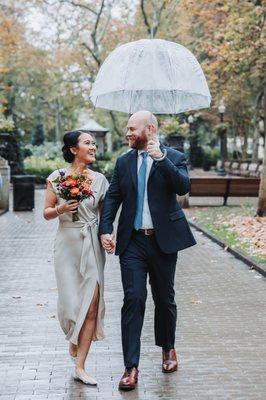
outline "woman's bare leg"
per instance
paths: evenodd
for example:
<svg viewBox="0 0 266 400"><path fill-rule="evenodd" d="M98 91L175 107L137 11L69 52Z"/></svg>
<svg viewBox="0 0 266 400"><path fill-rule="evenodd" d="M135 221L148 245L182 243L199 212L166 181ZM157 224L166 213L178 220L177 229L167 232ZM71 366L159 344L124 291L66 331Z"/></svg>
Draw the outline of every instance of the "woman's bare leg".
<svg viewBox="0 0 266 400"><path fill-rule="evenodd" d="M87 357L88 352L90 348L96 325L96 320L98 312L99 298L99 284L97 283L91 303L84 322L80 331L78 339L77 355L76 364L76 371L79 372L83 371L85 366L85 361Z"/></svg>
<svg viewBox="0 0 266 400"><path fill-rule="evenodd" d="M69 353L72 357L76 357L77 355L77 345L73 344L70 340L69 342Z"/></svg>

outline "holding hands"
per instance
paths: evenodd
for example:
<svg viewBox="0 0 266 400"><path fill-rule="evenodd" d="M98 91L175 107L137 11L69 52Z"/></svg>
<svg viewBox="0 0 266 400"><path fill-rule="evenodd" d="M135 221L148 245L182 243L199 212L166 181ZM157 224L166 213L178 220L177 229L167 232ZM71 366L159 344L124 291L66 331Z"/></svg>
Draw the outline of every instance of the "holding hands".
<svg viewBox="0 0 266 400"><path fill-rule="evenodd" d="M104 234L99 238L101 238L101 242L103 247L106 251L109 254L113 254L115 251L115 244L116 246L114 234Z"/></svg>

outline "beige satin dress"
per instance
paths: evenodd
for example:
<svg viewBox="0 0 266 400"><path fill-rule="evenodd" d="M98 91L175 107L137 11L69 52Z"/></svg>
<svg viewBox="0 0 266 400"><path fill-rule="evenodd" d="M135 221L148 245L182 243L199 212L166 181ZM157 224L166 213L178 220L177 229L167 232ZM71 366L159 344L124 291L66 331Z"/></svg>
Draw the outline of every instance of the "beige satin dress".
<svg viewBox="0 0 266 400"><path fill-rule="evenodd" d="M98 233L99 205L104 199L108 186L108 180L100 173L92 171L93 179L91 189L94 191L95 203L92 198L84 200L78 207L79 221L72 222L72 213L66 213L59 216L59 223L54 244L54 262L58 293L57 312L59 321L62 329L66 336L66 340L70 340L73 344L77 344L79 333L92 300L97 283L99 284L100 294L98 312L95 331L93 338L94 341L104 339L103 327L105 310L104 299L104 275L105 253L100 244ZM66 201L58 197L54 180L59 176L59 169L48 175L47 179L52 185L57 198L58 205Z"/></svg>

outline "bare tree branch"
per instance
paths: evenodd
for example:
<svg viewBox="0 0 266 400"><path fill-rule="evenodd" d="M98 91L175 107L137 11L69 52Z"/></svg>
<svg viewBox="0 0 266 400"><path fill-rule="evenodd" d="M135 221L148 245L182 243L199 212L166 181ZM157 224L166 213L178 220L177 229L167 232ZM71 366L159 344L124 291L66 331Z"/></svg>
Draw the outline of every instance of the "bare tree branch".
<svg viewBox="0 0 266 400"><path fill-rule="evenodd" d="M96 38L97 31L100 20L104 7L105 0L102 0L99 12L96 14L97 16L95 23L94 28L91 34L92 39L95 46L98 48L98 46Z"/></svg>
<svg viewBox="0 0 266 400"><path fill-rule="evenodd" d="M148 34L150 37L151 33L151 27L149 23L148 19L144 6L144 0L141 0L141 3L140 4L143 17L145 25L146 25Z"/></svg>
<svg viewBox="0 0 266 400"><path fill-rule="evenodd" d="M145 10L145 0L141 0L140 7L141 5L142 16L143 14L144 24L145 24L147 28L147 32L150 37L155 37L161 22L161 17L162 13L166 6L166 0L164 0L159 8L157 8L156 3L157 2L152 1L153 12L154 14L153 20L153 24L151 25L149 21L148 16Z"/></svg>
<svg viewBox="0 0 266 400"><path fill-rule="evenodd" d="M158 29L161 22L161 16L164 9L166 5L166 1L164 0L160 8L159 9L159 10L155 11L156 15L156 20L157 18L156 24L154 28L154 37L156 34ZM156 10L156 8L154 9Z"/></svg>
<svg viewBox="0 0 266 400"><path fill-rule="evenodd" d="M103 39L106 31L111 19L111 12L112 8L110 8L109 11L106 21L99 35L98 36L98 43L100 43Z"/></svg>
<svg viewBox="0 0 266 400"><path fill-rule="evenodd" d="M99 68L101 64L101 62L100 58L98 58L98 57L93 49L91 49L89 45L87 43L83 42L82 44L89 52L92 56L93 58L96 62Z"/></svg>
<svg viewBox="0 0 266 400"><path fill-rule="evenodd" d="M61 4L62 3L65 3L70 4L76 7L83 8L89 11L95 15L97 15L97 12L89 6L87 4L74 1L75 0L59 0Z"/></svg>

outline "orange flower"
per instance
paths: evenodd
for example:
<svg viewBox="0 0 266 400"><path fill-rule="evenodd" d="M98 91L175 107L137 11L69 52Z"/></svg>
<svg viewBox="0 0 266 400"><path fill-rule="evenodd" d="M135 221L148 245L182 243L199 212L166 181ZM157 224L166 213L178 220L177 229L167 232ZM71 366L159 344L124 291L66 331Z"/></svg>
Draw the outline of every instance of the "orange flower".
<svg viewBox="0 0 266 400"><path fill-rule="evenodd" d="M74 197L78 195L79 193L79 188L75 187L74 187L70 189L70 194Z"/></svg>
<svg viewBox="0 0 266 400"><path fill-rule="evenodd" d="M77 185L77 181L75 180L70 176L66 177L65 183L68 187L69 186L73 187Z"/></svg>
<svg viewBox="0 0 266 400"><path fill-rule="evenodd" d="M85 181L82 185L82 190L88 191L89 190L89 186L87 182L86 184Z"/></svg>

